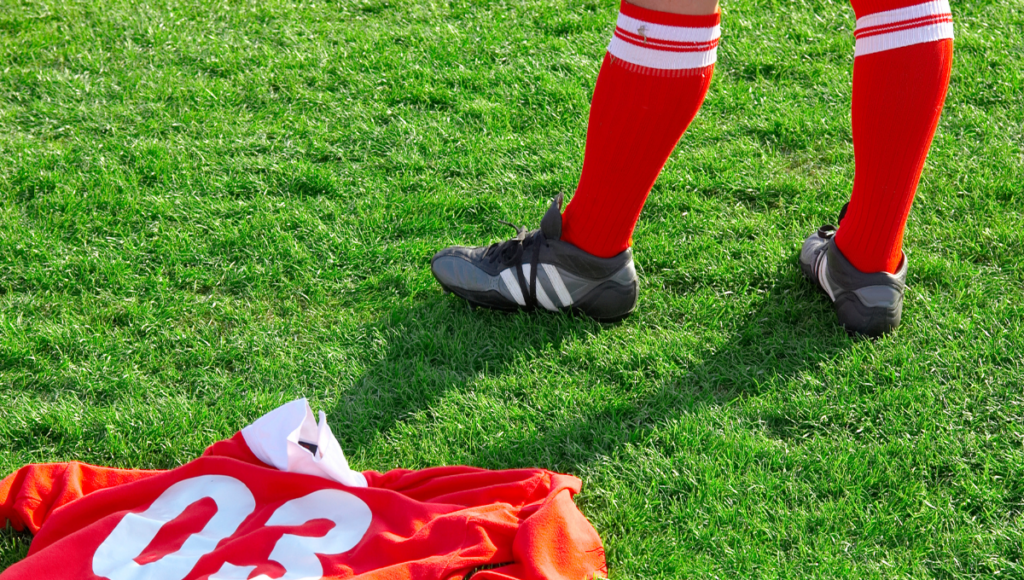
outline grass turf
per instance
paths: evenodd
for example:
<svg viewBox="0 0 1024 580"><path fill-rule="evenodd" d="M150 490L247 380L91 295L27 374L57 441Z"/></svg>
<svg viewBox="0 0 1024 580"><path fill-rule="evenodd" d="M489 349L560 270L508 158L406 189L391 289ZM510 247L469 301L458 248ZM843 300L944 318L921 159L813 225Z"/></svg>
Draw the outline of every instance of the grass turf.
<svg viewBox="0 0 1024 580"><path fill-rule="evenodd" d="M535 225L553 194L572 191L581 165L588 101L616 11L614 1L384 1L0 0L0 472L31 462L74 460L125 467L171 468L283 402L302 395L327 413L355 468L379 470L462 463L493 469L536 466L577 474L586 484L578 503L605 539L612 577L1023 577L1024 431L1024 213L1024 8L1014 0L956 1L956 59L950 95L906 235L911 267L903 327L882 341L854 340L837 327L828 302L800 277L795 257L803 235L832 218L850 191L853 169L849 117L853 14L846 4L824 0L727 2L718 68L706 104L659 179L635 235L642 293L637 314L615 326L571 316L478 312L439 291L428 270L431 252L450 243L497 241L512 233L497 218ZM25 555L30 536L0 531L0 567Z"/></svg>

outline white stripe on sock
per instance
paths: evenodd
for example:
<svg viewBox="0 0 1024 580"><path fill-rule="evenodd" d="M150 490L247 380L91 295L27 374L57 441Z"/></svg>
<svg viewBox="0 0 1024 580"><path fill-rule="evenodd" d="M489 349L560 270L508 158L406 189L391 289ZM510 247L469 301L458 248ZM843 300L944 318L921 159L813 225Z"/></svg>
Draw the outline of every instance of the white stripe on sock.
<svg viewBox="0 0 1024 580"><path fill-rule="evenodd" d="M671 70L702 68L715 63L717 59L717 45L721 32L720 25L698 28L665 25L645 22L620 13L618 17L616 30L607 48L608 52L615 57L635 65L656 69Z"/></svg>
<svg viewBox="0 0 1024 580"><path fill-rule="evenodd" d="M951 11L948 0L934 0L904 8L866 15L857 20L855 33L856 41L855 57L922 43L954 38L954 32Z"/></svg>
<svg viewBox="0 0 1024 580"><path fill-rule="evenodd" d="M511 268L500 271L500 276L507 289L517 303L521 306L525 306L525 301L518 283L515 273L513 273Z"/></svg>
<svg viewBox="0 0 1024 580"><path fill-rule="evenodd" d="M708 42L719 38L721 34L720 24L712 27L686 27L666 25L646 22L620 13L616 22L617 27L632 33L649 38L653 41L663 41L679 43L699 43Z"/></svg>
<svg viewBox="0 0 1024 580"><path fill-rule="evenodd" d="M607 51L614 56L635 65L656 69L669 70L692 69L705 67L715 63L717 59L717 48L702 52L666 52L643 47L628 43L616 36L610 41Z"/></svg>
<svg viewBox="0 0 1024 580"><path fill-rule="evenodd" d="M856 26L858 31L879 26L889 25L934 15L949 14L951 10L948 0L934 0L904 8L869 14L857 19Z"/></svg>
<svg viewBox="0 0 1024 580"><path fill-rule="evenodd" d="M918 44L954 38L954 31L952 22L945 22L921 27L912 28L884 34L880 34L857 39L855 51L855 57L881 52Z"/></svg>

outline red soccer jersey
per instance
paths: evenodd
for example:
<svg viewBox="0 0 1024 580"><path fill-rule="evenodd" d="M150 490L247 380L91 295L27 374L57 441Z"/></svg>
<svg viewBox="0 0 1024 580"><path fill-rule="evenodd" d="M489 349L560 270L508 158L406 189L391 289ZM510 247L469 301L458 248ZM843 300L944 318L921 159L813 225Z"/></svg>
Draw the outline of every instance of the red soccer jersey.
<svg viewBox="0 0 1024 580"><path fill-rule="evenodd" d="M318 427L305 399L278 408L227 440L215 443L198 459L170 471L123 470L72 463L28 465L0 482L0 524L9 520L16 530L27 528L36 534L26 558L0 574L1 579L215 580L326 579L358 577L368 579L460 579L483 566L498 566L474 573L474 580L521 579L591 579L606 569L599 535L570 499L582 486L577 478L537 469L492 471L468 467L440 467L418 471L352 472L321 413Z"/></svg>

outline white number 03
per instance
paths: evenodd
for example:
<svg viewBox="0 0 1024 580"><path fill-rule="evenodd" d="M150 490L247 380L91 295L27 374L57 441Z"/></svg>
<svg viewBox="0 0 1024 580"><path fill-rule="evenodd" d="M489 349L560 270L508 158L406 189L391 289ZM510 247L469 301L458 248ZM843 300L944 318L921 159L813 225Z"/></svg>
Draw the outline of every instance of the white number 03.
<svg viewBox="0 0 1024 580"><path fill-rule="evenodd" d="M156 578L163 580L183 580L202 557L212 552L220 541L231 536L254 510L256 505L251 491L238 479L220 475L207 475L181 481L171 486L144 512L127 514L98 548L92 561L93 573L109 580L140 580ZM318 555L336 555L350 550L363 538L373 517L369 507L356 496L339 490L325 489L284 503L270 517L265 526L297 526L316 519L328 519L336 525L322 537L282 535L268 558L282 565L286 572L279 580L320 580L324 574ZM141 565L134 561L151 542L164 525L181 515L188 506L207 497L216 503L217 511L202 530L189 536L177 551L152 562ZM256 566L237 566L226 562L209 580L245 580ZM267 576L261 575L251 580L270 580Z"/></svg>

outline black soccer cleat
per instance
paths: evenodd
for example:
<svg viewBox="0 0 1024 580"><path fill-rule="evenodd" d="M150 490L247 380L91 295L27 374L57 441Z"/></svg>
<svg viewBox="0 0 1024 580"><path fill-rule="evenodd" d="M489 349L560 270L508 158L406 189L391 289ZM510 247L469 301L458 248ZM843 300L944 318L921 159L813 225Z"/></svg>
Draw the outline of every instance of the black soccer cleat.
<svg viewBox="0 0 1024 580"><path fill-rule="evenodd" d="M818 285L832 300L840 323L850 332L877 337L892 331L900 324L907 273L907 259L904 253L899 271L894 275L887 272L863 273L851 264L834 243L834 237L837 230L834 226L825 225L804 241L800 255L800 262L804 274ZM845 205L839 219L840 223L846 209Z"/></svg>
<svg viewBox="0 0 1024 580"><path fill-rule="evenodd" d="M434 255L431 262L432 273L444 289L457 295L474 305L503 310L533 309L538 306L549 311L573 309L605 323L623 319L635 309L638 293L638 282L630 248L611 258L598 258L569 243L560 240L562 225L561 209L562 195L558 194L544 216L539 229L529 231L513 225L518 233L513 239L483 247L455 246L443 249Z"/></svg>

